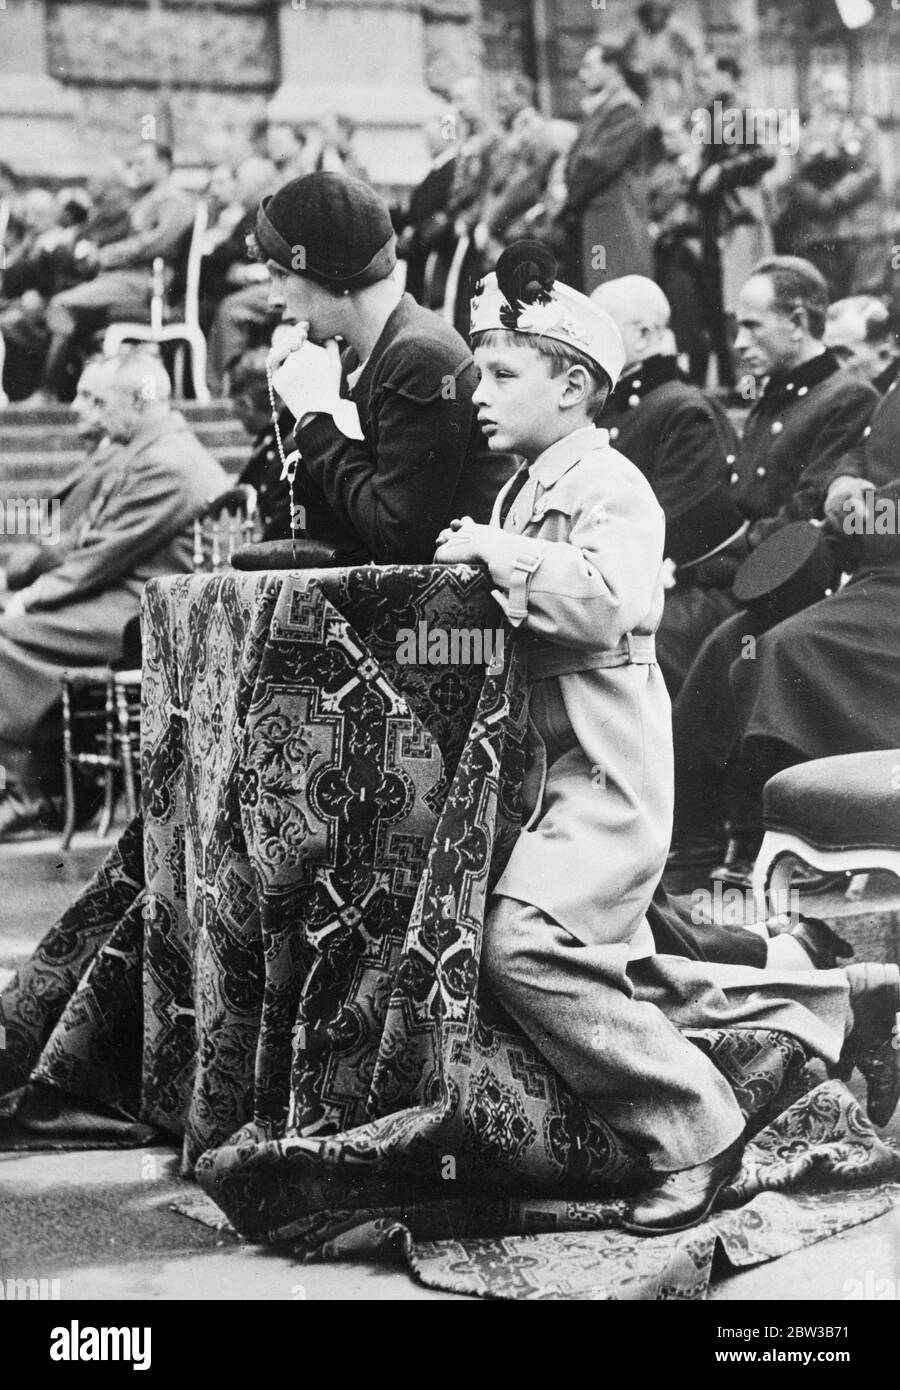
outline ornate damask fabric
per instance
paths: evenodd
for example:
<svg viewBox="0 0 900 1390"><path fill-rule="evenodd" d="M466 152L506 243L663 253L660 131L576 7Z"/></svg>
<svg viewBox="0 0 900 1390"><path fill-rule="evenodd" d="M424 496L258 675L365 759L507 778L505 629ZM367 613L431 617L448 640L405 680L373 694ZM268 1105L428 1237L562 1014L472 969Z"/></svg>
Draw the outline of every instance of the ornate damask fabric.
<svg viewBox="0 0 900 1390"><path fill-rule="evenodd" d="M517 833L524 762L525 682L515 639L506 631L503 662L410 660L400 633L493 632L502 622L486 575L473 567L422 567L184 576L146 586L142 755L143 815L0 998L0 1021L6 1029L4 1086L19 1088L0 1105L10 1143L58 1098L125 1118L128 1143L162 1129L182 1143L183 1164L246 1238L281 1243L304 1255L371 1247L372 1236L402 1241L422 1278L452 1279L448 1261L466 1264L467 1291L497 1293L520 1256L502 1254L511 1239L576 1230L602 1242L615 1233L618 1195L640 1179L642 1163L598 1117L570 1095L543 1059L478 984L484 905ZM802 1049L783 1034L758 1030L693 1034L730 1082L753 1131L766 1126L809 1087ZM858 1113L832 1105L824 1124L814 1090L791 1121L821 1171L860 1183L893 1175L896 1161ZM734 1201L803 1179L803 1165L749 1164L758 1185L732 1191ZM478 1251L485 1240L506 1272L482 1287ZM827 1094L853 1099L832 1082Z"/></svg>

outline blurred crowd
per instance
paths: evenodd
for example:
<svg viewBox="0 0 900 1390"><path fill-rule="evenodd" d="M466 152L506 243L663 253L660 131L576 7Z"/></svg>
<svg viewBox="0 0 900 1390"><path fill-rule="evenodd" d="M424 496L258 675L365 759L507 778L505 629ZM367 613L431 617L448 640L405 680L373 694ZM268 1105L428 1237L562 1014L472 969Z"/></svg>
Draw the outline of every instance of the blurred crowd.
<svg viewBox="0 0 900 1390"><path fill-rule="evenodd" d="M553 247L564 279L588 293L605 280L632 273L652 277L668 296L676 346L694 383L734 389L736 374L732 346L737 293L754 263L771 252L802 255L823 272L834 300L860 294L891 297L890 227L877 128L870 119L853 115L847 77L834 68L815 75L807 112L762 112L734 57L711 52L679 23L670 3L646 3L624 44L592 44L579 64L580 119L551 119L537 110L534 85L525 74L503 72L489 89L479 75L459 80L448 94L448 105L424 129L431 163L423 180L391 209L410 294L466 333L471 288L504 246L526 235ZM10 402L37 404L73 397L78 370L110 321L148 322L152 263L161 258L165 318L184 316L187 260L196 235L202 255L194 314L208 342L208 386L221 395L241 357L271 340L265 267L248 260L245 244L261 196L304 172L330 170L368 178L356 154L354 124L341 114L328 114L311 127L263 123L246 132L239 152L210 170L203 194L187 191L166 145L142 141L127 160L106 159L83 186L51 190L22 186L11 169L0 165L0 241L4 245L0 321L3 392ZM202 197L207 223L199 233L194 213Z"/></svg>

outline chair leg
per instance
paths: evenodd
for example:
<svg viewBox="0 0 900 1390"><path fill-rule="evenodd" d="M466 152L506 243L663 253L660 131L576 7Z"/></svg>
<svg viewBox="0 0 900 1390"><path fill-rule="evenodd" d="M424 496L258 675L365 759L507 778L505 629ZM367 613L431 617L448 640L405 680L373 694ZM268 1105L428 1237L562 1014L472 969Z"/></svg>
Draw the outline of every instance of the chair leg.
<svg viewBox="0 0 900 1390"><path fill-rule="evenodd" d="M203 403L209 402L211 398L207 380L207 347L205 337L199 329L191 333L188 340L191 350L191 367L194 395L197 401Z"/></svg>
<svg viewBox="0 0 900 1390"><path fill-rule="evenodd" d="M63 679L62 688L63 745L63 760L65 815L60 847L63 852L68 850L74 833L76 818L75 788L72 753L71 699L67 682Z"/></svg>
<svg viewBox="0 0 900 1390"><path fill-rule="evenodd" d="M182 401L185 397L185 349L183 342L176 342L174 350L172 376L174 397Z"/></svg>
<svg viewBox="0 0 900 1390"><path fill-rule="evenodd" d="M105 714L104 752L107 760L104 779L104 804L98 831L100 838L105 838L109 831L112 821L115 802L115 692L113 675L110 671L107 683Z"/></svg>
<svg viewBox="0 0 900 1390"><path fill-rule="evenodd" d="M129 724L129 715L125 688L116 683L116 700L119 729L119 741L126 809L130 822L137 814L137 804L132 739Z"/></svg>

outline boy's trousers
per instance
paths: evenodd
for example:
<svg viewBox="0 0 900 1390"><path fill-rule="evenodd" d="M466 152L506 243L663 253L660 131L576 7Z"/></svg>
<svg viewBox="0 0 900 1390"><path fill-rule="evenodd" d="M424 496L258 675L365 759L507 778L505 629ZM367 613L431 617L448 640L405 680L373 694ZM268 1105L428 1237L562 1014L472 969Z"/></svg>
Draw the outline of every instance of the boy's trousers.
<svg viewBox="0 0 900 1390"><path fill-rule="evenodd" d="M717 1155L740 1135L745 1124L732 1091L714 1064L678 1030L726 1027L778 1029L798 1039L813 1055L836 1062L850 1021L849 987L843 971L780 972L657 956L628 963L628 945L584 944L530 904L495 894L485 924L482 964L487 980L499 1000L572 1091L647 1155L653 1168L666 1171L692 1167Z"/></svg>

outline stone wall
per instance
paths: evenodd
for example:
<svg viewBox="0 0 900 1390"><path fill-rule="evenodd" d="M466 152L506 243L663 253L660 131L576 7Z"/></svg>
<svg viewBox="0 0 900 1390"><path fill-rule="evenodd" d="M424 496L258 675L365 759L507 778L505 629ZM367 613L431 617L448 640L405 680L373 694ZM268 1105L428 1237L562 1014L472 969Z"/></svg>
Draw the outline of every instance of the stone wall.
<svg viewBox="0 0 900 1390"><path fill-rule="evenodd" d="M180 164L209 165L263 116L307 122L326 110L341 110L358 122L360 155L376 181L388 187L415 181L427 166L421 122L441 105L437 94L481 61L475 0L191 0L0 0L0 155L26 175L72 178L85 173L100 152L123 149L140 136L146 116L169 112Z"/></svg>

